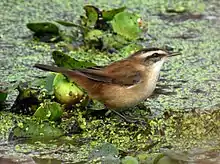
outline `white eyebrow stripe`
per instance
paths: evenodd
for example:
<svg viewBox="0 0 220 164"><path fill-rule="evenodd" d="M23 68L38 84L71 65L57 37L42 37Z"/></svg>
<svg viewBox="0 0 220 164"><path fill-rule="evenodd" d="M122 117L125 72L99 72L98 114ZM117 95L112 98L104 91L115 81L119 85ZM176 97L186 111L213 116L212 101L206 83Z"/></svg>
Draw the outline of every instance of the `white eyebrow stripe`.
<svg viewBox="0 0 220 164"><path fill-rule="evenodd" d="M146 52L140 55L141 58L145 58L149 56L150 56L155 53L162 54L165 52L161 50L155 50L157 51L152 51Z"/></svg>

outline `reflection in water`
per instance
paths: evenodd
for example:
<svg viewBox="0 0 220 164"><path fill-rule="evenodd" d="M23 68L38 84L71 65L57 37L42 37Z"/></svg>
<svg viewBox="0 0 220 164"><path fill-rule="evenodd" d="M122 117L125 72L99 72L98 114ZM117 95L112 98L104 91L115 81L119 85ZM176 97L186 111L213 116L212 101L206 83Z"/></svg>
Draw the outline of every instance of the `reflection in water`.
<svg viewBox="0 0 220 164"><path fill-rule="evenodd" d="M219 164L220 162L220 150L210 149L212 150L202 149L194 149L190 151L180 151L166 150L165 149L163 153L168 157L173 160L176 161L176 164Z"/></svg>
<svg viewBox="0 0 220 164"><path fill-rule="evenodd" d="M0 164L17 164L17 162L14 162L10 159L4 158L0 158Z"/></svg>
<svg viewBox="0 0 220 164"><path fill-rule="evenodd" d="M27 157L27 159L23 159L25 158L21 159L20 157L20 159L17 157L0 157L0 164L61 164L62 162L58 160L54 159L42 159L34 157L33 160L31 157Z"/></svg>

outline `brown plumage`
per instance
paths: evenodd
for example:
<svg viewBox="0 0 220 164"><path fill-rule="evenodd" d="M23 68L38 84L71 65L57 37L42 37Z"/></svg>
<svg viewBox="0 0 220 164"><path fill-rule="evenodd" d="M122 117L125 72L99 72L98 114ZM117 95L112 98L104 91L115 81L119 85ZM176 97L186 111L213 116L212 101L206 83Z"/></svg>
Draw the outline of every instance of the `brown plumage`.
<svg viewBox="0 0 220 164"><path fill-rule="evenodd" d="M35 67L39 68L43 70L62 73L63 74L86 90L88 94L91 98L95 99L105 104L108 108L113 109L119 109L132 106L137 104L141 101L145 99L150 96L155 88L157 80L159 75L160 69L162 65L166 59L168 57L169 53L163 50L156 48L151 48L149 49L143 49L133 54L127 58L113 63L104 67L96 68L79 69L75 70L39 64L35 64Z"/></svg>

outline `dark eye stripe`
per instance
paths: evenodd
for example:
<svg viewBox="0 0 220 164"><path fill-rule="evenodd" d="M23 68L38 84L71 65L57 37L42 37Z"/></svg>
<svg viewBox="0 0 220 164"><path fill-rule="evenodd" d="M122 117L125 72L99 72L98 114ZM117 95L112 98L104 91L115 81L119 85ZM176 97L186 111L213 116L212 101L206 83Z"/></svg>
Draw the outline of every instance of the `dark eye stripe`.
<svg viewBox="0 0 220 164"><path fill-rule="evenodd" d="M148 59L154 58L158 58L159 57L160 58L164 56L164 54L155 53L150 56L146 57L146 61Z"/></svg>
<svg viewBox="0 0 220 164"><path fill-rule="evenodd" d="M151 61L155 63L156 62L161 60L161 59L165 54L154 53L153 55L152 53L152 55L145 58L144 62L149 61Z"/></svg>
<svg viewBox="0 0 220 164"><path fill-rule="evenodd" d="M162 56L162 54L154 53L153 55L149 56L151 58L158 57Z"/></svg>

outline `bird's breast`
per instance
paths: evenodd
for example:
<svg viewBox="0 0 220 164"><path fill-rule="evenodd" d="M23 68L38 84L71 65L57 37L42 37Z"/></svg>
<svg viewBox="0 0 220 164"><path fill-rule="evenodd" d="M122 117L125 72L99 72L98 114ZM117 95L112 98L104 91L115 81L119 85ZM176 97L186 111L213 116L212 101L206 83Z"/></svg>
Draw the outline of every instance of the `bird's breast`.
<svg viewBox="0 0 220 164"><path fill-rule="evenodd" d="M153 84L149 87L148 84L147 84L143 82L127 87L123 86L119 86L115 85L115 86L112 85L108 87L107 88L106 86L104 91L103 89L102 96L95 96L97 100L97 98L107 106L107 107L115 109L120 108L130 107L136 105L150 96L153 91L155 87Z"/></svg>
<svg viewBox="0 0 220 164"><path fill-rule="evenodd" d="M151 73L147 72L149 73L142 76L142 80L140 82L130 86L126 86L109 83L99 83L99 84L92 87L94 92L89 92L91 97L98 100L103 103L109 108L115 109L119 109L128 107L136 105L150 96L154 90L156 86L156 84L159 74L158 72L153 72Z"/></svg>

